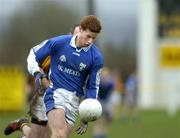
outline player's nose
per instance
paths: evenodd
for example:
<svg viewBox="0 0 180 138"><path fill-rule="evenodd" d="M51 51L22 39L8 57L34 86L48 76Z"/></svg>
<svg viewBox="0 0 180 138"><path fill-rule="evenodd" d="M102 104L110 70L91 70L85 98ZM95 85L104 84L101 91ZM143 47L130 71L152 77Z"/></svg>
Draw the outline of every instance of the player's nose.
<svg viewBox="0 0 180 138"><path fill-rule="evenodd" d="M93 39L91 38L90 39L89 38L87 43L89 46L92 42L93 44Z"/></svg>

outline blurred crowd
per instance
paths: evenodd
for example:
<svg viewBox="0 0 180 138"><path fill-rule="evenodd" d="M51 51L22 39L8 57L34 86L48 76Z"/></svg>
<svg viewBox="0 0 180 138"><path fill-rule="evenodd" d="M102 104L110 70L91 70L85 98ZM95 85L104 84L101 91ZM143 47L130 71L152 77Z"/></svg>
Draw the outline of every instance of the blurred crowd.
<svg viewBox="0 0 180 138"><path fill-rule="evenodd" d="M113 70L109 68L105 67L104 67L101 78L99 94L98 98L102 105L103 109L103 115L101 119L95 122L94 131L93 136L94 134L94 138L107 138L108 136L108 131L111 123L115 120L119 120L119 124L125 124L129 122L127 121L131 121L136 124L139 120L137 102L137 96L138 96L136 71L132 71L125 79L122 76L121 72L117 70Z"/></svg>

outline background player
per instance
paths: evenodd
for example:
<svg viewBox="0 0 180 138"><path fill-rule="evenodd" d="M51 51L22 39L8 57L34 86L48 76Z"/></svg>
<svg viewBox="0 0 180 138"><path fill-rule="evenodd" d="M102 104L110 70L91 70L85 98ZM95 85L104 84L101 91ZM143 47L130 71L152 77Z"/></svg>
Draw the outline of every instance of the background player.
<svg viewBox="0 0 180 138"><path fill-rule="evenodd" d="M108 136L108 129L111 122L113 118L113 105L111 101L110 97L114 89L114 85L115 85L114 79L111 74L109 69L106 67L107 68L103 68L101 79L99 90L98 99L100 102L102 106L103 110L103 116L99 120L95 122L94 131L94 138L107 138Z"/></svg>
<svg viewBox="0 0 180 138"><path fill-rule="evenodd" d="M138 108L137 104L138 96L138 81L136 73L136 71L132 71L134 72L131 72L127 79L125 83L125 101L124 105L123 109L124 108L122 113L121 118L120 120L122 124L127 123L128 119L132 118L134 122L138 122L139 121Z"/></svg>

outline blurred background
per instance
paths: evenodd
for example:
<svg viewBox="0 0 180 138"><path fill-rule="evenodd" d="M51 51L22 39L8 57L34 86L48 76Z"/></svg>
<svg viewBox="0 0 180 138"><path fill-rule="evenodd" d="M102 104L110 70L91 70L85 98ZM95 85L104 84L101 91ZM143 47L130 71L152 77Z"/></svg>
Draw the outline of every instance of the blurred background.
<svg viewBox="0 0 180 138"><path fill-rule="evenodd" d="M126 138L180 138L180 133L176 130L180 129L180 0L0 0L0 132L0 138L4 138L8 136L3 135L3 130L8 122L24 115L28 109L26 97L28 89L27 84L27 65L26 61L30 48L40 43L46 39L59 35L68 33L74 24L78 24L83 15L95 14L102 22L103 29L96 42L97 46L101 49L105 59L105 66L109 69L108 73L114 81L114 87L109 97L109 101L113 114L113 118L107 135L111 138L121 137ZM93 128L95 124L92 123L87 133L83 136L79 136L73 132L72 138L80 137L89 138L93 138ZM20 136L19 132L7 137L14 138Z"/></svg>

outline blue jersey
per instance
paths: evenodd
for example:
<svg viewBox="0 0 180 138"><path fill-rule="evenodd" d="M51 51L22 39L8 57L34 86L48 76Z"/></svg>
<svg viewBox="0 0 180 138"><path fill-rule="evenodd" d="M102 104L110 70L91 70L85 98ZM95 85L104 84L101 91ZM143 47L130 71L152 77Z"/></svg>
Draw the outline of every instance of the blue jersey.
<svg viewBox="0 0 180 138"><path fill-rule="evenodd" d="M127 80L125 85L126 87L126 98L129 104L133 104L133 105L137 103L138 94L137 91L138 93L137 88L137 82L138 84L137 80L138 81L135 75L133 74L131 75L127 78Z"/></svg>
<svg viewBox="0 0 180 138"><path fill-rule="evenodd" d="M109 96L113 90L114 88L114 82L112 78L111 77L107 80L109 81L103 81L103 79L100 83L99 91L98 98L101 100L106 100L110 97Z"/></svg>
<svg viewBox="0 0 180 138"><path fill-rule="evenodd" d="M64 36L60 36L47 40L40 44L34 47L32 50L34 54L35 59L38 65L41 64L46 57L49 56L51 57L50 69L50 73L51 87L55 89L59 88L63 88L69 91L75 92L78 96L84 96L83 87L84 86L87 78L88 78L88 80L86 86L86 94L85 98L97 98L98 93L99 89L100 77L100 73L102 69L103 65L103 57L100 51L96 46L95 44L91 44L90 46L84 48L80 48L80 50L77 46L76 48L75 41L76 36L68 35L62 35ZM36 67L29 67L30 68L29 70L32 75L37 69L34 68ZM32 65L29 60L29 66L35 66L35 64Z"/></svg>
<svg viewBox="0 0 180 138"><path fill-rule="evenodd" d="M131 75L127 78L126 85L125 83L127 93L132 95L136 95L137 91L137 80L136 76L132 75Z"/></svg>

